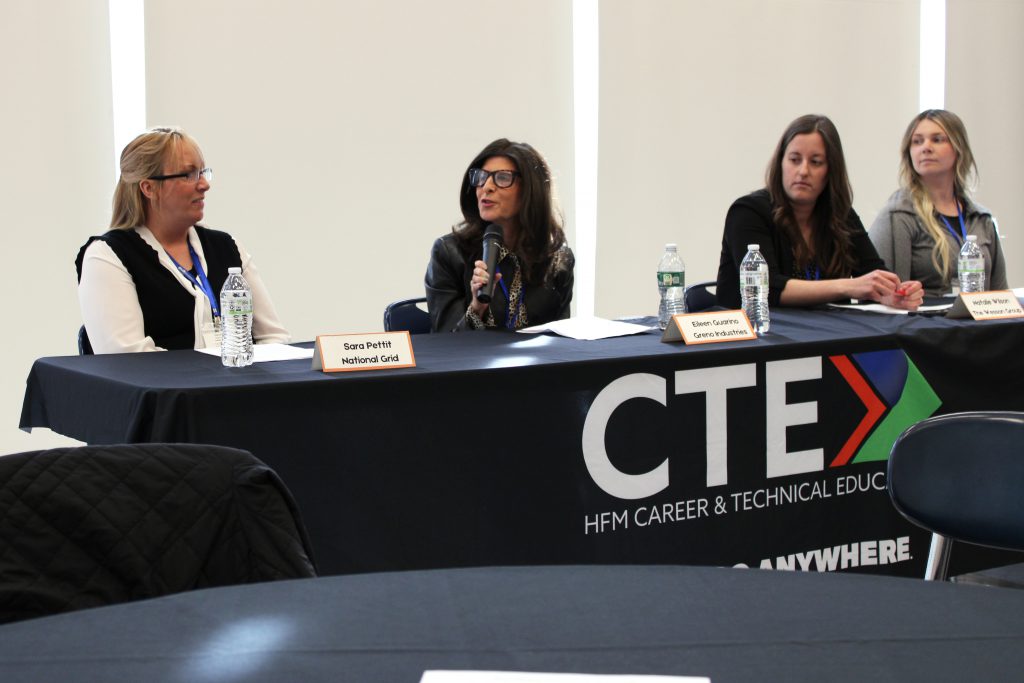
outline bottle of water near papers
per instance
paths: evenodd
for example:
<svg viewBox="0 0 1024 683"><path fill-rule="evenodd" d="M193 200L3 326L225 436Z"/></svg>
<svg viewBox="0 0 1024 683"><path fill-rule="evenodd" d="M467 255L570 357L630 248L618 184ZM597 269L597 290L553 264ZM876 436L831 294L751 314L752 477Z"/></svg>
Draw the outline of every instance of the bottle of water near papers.
<svg viewBox="0 0 1024 683"><path fill-rule="evenodd" d="M770 320L768 299L769 283L768 265L759 251L759 244L748 244L748 251L740 265L740 287L743 309L756 333L762 335L768 332L770 327Z"/></svg>
<svg viewBox="0 0 1024 683"><path fill-rule="evenodd" d="M677 251L677 245L673 243L665 244L665 249L658 266L657 278L660 297L659 312L659 327L663 330L667 327L673 315L686 312L684 295L685 281L685 266Z"/></svg>
<svg viewBox="0 0 1024 683"><path fill-rule="evenodd" d="M977 235L968 235L960 251L958 262L958 274L960 291L965 293L985 291L985 271L984 256L980 248L977 244Z"/></svg>
<svg viewBox="0 0 1024 683"><path fill-rule="evenodd" d="M253 361L252 325L253 313L252 295L249 285L242 275L240 267L231 267L228 271L228 275L220 294L220 302L222 326L221 337L221 356L223 365L229 367L239 367L251 365Z"/></svg>

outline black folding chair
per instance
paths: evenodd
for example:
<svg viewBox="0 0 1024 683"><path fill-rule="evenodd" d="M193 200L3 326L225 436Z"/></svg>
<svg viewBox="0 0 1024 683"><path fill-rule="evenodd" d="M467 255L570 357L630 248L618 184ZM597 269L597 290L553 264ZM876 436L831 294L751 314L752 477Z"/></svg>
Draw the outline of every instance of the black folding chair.
<svg viewBox="0 0 1024 683"><path fill-rule="evenodd" d="M396 301L386 306L384 313L384 331L408 331L412 334L430 333L431 325L429 314L420 304L426 304L426 297L421 297Z"/></svg>
<svg viewBox="0 0 1024 683"><path fill-rule="evenodd" d="M94 353L85 327L84 325L79 328L77 343L79 355L91 355Z"/></svg>
<svg viewBox="0 0 1024 683"><path fill-rule="evenodd" d="M906 429L893 445L888 463L887 487L894 505L907 519L933 533L925 579L946 580L952 540L1008 550L1024 550L1024 412L970 412L933 417Z"/></svg>
<svg viewBox="0 0 1024 683"><path fill-rule="evenodd" d="M717 300L715 292L708 289L715 289L717 283L714 281L707 281L687 286L684 291L684 297L687 312L698 312L706 310L717 305Z"/></svg>

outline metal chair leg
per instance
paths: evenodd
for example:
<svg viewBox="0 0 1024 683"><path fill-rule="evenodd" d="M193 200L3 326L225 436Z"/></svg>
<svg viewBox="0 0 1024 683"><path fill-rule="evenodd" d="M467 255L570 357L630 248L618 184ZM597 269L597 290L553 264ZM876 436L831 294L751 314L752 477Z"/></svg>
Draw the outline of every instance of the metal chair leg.
<svg viewBox="0 0 1024 683"><path fill-rule="evenodd" d="M944 581L947 579L950 554L952 544L951 540L937 533L933 533L926 567L925 580L931 580Z"/></svg>

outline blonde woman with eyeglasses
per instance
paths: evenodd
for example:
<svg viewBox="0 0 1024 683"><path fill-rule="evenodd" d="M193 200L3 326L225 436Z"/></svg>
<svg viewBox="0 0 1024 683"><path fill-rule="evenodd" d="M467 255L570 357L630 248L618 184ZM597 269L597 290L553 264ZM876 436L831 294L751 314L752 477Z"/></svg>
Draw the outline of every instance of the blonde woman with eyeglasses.
<svg viewBox="0 0 1024 683"><path fill-rule="evenodd" d="M926 110L915 117L906 129L900 148L900 188L890 199L870 228L869 235L887 266L902 278L919 280L930 297L950 294L956 281L958 254L968 235L975 235L985 258L985 289L1007 289L1005 262L992 212L971 199L969 185L977 171L964 124L956 114L945 110Z"/></svg>
<svg viewBox="0 0 1024 683"><path fill-rule="evenodd" d="M229 234L200 226L212 177L197 142L178 128L156 128L130 141L121 154L119 179L114 195L111 229L103 235L91 237L81 249L76 260L80 306L87 334L95 353L109 353L202 348L218 345L219 295L229 267L240 267L252 290L254 313L252 333L255 343L290 341L250 255Z"/></svg>

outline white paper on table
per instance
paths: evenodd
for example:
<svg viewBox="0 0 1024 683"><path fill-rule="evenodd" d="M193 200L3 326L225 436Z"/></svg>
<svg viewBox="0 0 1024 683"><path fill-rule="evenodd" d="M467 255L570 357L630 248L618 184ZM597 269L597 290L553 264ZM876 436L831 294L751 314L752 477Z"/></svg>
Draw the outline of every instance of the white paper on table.
<svg viewBox="0 0 1024 683"><path fill-rule="evenodd" d="M253 345L254 353L254 362L263 362L300 359L311 359L313 355L313 348L305 349L285 344L274 343L258 344ZM208 347L196 351L219 357L221 353L218 347Z"/></svg>
<svg viewBox="0 0 1024 683"><path fill-rule="evenodd" d="M829 307L893 314L907 315L910 311L877 303L865 304L843 304L829 303ZM915 310L919 312L938 311L947 310L952 307L952 302L947 304L925 305L920 306Z"/></svg>
<svg viewBox="0 0 1024 683"><path fill-rule="evenodd" d="M428 670L423 673L420 683L711 683L711 679L707 677L645 675L610 675L558 673L445 670Z"/></svg>
<svg viewBox="0 0 1024 683"><path fill-rule="evenodd" d="M652 329L652 327L594 317L587 316L559 320L544 324L520 329L518 333L531 333L552 332L561 336L582 340L593 340L644 333Z"/></svg>

